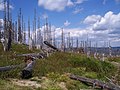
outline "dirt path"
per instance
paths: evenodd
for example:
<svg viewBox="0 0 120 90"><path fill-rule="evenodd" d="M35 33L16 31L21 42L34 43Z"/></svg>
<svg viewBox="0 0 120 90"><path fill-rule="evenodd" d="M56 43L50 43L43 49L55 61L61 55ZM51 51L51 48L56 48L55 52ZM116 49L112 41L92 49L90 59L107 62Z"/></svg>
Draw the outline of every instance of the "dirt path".
<svg viewBox="0 0 120 90"><path fill-rule="evenodd" d="M40 85L37 81L23 80L15 79L10 79L11 82L16 85L21 86L25 86L29 87L40 88L41 87L41 83Z"/></svg>

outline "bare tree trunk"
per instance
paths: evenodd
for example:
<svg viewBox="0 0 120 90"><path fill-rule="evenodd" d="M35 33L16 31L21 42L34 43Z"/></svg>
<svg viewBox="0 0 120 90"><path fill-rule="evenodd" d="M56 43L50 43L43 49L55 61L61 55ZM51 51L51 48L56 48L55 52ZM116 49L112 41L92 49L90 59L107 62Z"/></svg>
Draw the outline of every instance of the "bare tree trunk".
<svg viewBox="0 0 120 90"><path fill-rule="evenodd" d="M21 43L22 43L22 39L21 28L21 8L20 8L18 16L18 42Z"/></svg>
<svg viewBox="0 0 120 90"><path fill-rule="evenodd" d="M15 32L14 37L16 43L17 41L17 20L15 23Z"/></svg>

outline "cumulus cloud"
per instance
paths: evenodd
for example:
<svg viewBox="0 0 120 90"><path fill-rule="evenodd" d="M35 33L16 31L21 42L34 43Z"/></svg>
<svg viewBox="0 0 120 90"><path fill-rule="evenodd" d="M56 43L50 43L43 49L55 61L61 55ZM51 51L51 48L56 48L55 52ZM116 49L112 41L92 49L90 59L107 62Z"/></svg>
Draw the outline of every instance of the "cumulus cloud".
<svg viewBox="0 0 120 90"><path fill-rule="evenodd" d="M86 0L79 0L75 1L69 0L38 0L38 5L48 10L53 11L58 11L58 12L62 11L67 7L75 6L77 4L82 4L84 1L88 1ZM76 9L74 13L79 13L81 10L82 9Z"/></svg>
<svg viewBox="0 0 120 90"><path fill-rule="evenodd" d="M68 4L68 0L38 0L38 5L43 7L48 10L53 11L63 11ZM71 1L69 0L70 4L69 2L69 6L71 3Z"/></svg>
<svg viewBox="0 0 120 90"><path fill-rule="evenodd" d="M64 31L65 34L69 34L67 33L70 32L71 37L80 37L80 41L85 40L83 41L87 40L87 36L89 40L93 43L98 42L99 46L103 46L105 41L107 42L110 41L112 46L116 46L120 45L120 13L118 13L116 14L111 11L108 12L104 14L106 15L100 16L102 15L94 15L88 16L84 19L83 23L88 25L88 26L82 29L80 28L65 28ZM68 22L67 20L66 22Z"/></svg>
<svg viewBox="0 0 120 90"><path fill-rule="evenodd" d="M71 24L67 19L64 23L64 26L69 26Z"/></svg>
<svg viewBox="0 0 120 90"><path fill-rule="evenodd" d="M86 24L91 25L93 26L91 26L93 30L98 31L108 30L111 31L116 31L120 29L120 13L116 14L115 14L111 11L110 11L106 13L103 17L99 15L92 15L85 18L83 22Z"/></svg>
<svg viewBox="0 0 120 90"><path fill-rule="evenodd" d="M105 17L103 17L97 22L93 25L93 29L96 30L116 30L120 29L120 13L118 14L114 14L114 13L110 11L108 12L103 16Z"/></svg>
<svg viewBox="0 0 120 90"><path fill-rule="evenodd" d="M77 14L81 12L83 9L84 8L75 8L75 11L74 9L73 14Z"/></svg>
<svg viewBox="0 0 120 90"><path fill-rule="evenodd" d="M84 21L85 24L94 24L100 21L101 17L100 15L90 15L92 16L87 16Z"/></svg>
<svg viewBox="0 0 120 90"><path fill-rule="evenodd" d="M83 23L88 25L88 29L93 31L95 33L89 33L89 34L94 36L94 37L97 41L101 41L101 42L110 40L112 42L116 43L117 46L118 44L118 40L120 37L119 38L120 34L120 13L116 14L111 11L107 12L104 16L96 15L87 16L84 20ZM113 43L112 44L113 46Z"/></svg>
<svg viewBox="0 0 120 90"><path fill-rule="evenodd" d="M117 46L120 40L117 39L120 39L120 36L117 34L110 34L108 33L109 31L110 30L96 31L91 28L63 28L65 37L66 39L68 36L69 31L70 33L71 38L73 38L76 40L75 38L78 38L79 36L79 41L86 41L88 37L88 40L92 42L93 45L94 43L98 42L99 46L102 46L106 40L107 43L110 39L111 43L111 45ZM55 37L57 41L61 42L61 38L62 28L54 26L53 24L51 27L51 28L52 33L51 31L52 35L53 37L55 33ZM42 26L41 28L42 32L43 37L44 35L43 36L44 27L46 26ZM115 43L117 44L114 44Z"/></svg>
<svg viewBox="0 0 120 90"><path fill-rule="evenodd" d="M96 15L87 16L84 20L83 23L88 25L87 27L83 28L64 28L64 33L66 38L68 37L68 33L70 32L70 36L74 38L79 37L79 41L86 41L88 37L89 42L90 40L93 46L97 41L98 46L104 46L104 42L109 42L109 41L111 42L111 46L116 46L120 45L120 13L116 14L112 13L114 12L108 11L110 12L107 12L104 16ZM57 40L59 40L57 39L62 40L60 39L61 37L61 31L62 29L58 27L58 28L55 27L54 29L56 30L55 33ZM67 19L64 24L65 25L66 23L66 26L69 25L70 22Z"/></svg>

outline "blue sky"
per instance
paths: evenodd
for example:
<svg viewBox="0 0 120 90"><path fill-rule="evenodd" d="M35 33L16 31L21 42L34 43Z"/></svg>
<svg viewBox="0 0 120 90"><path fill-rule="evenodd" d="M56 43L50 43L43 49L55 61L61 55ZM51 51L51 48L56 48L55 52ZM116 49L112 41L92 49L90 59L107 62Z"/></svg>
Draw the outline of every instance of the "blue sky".
<svg viewBox="0 0 120 90"><path fill-rule="evenodd" d="M28 23L27 22L27 21L30 16L31 23L34 17L34 8L36 8L37 12L37 16L40 16L41 20L41 29L45 21L44 17L47 16L48 18L48 20L56 30L60 31L59 29L63 27L66 34L68 31L71 32L71 36L80 36L81 34L81 40L84 40L84 37L86 40L86 35L89 34L89 39L94 41L94 38L97 42L99 40L101 43L105 41L111 41L111 44L114 46L120 46L120 4L120 0L10 0L12 10L11 8L11 11L13 16L13 20L17 20L17 14L20 8L22 9L22 13L24 16L24 22ZM0 19L4 18L3 17L2 7L2 3L1 2L0 5ZM2 0L0 0L0 2L4 1ZM60 35L58 34L57 34L58 36Z"/></svg>

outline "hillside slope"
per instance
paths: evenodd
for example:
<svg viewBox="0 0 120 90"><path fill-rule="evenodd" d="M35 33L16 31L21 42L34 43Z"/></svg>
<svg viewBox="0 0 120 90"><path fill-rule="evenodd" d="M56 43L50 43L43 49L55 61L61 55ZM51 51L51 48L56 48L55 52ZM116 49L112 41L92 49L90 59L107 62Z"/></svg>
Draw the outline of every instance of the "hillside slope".
<svg viewBox="0 0 120 90"><path fill-rule="evenodd" d="M84 55L72 53L68 53L58 52L54 53L50 56L48 58L42 59L37 59L36 62L34 69L33 76L33 78L29 80L34 81L35 81L41 85L41 87L37 89L44 90L44 89L51 90L72 90L89 89L93 89L93 87L89 86L87 86L84 84L78 81L71 80L68 76L71 74L73 74L90 78L101 80L107 82L106 76L112 79L113 76L115 76L117 68L113 65L111 63L107 62L100 61L93 58L88 58ZM0 62L1 60L0 66L12 65L17 64L23 63L23 61L24 57L15 57L15 54L30 53L37 52L41 52L37 50L30 51L27 46L23 45L17 45L13 44L10 52L4 52L2 51L2 47L0 44ZM16 78L19 82L20 77L20 73L22 69L23 68L17 68L15 69L10 71L4 72L0 72L1 81L0 84L0 88L4 87L6 89L11 88L14 90L19 90L19 88L26 90L28 89L31 90L35 90L35 88L33 87L22 87L18 85L13 84L9 79L10 78L14 79ZM10 86L6 88L3 86L6 84L8 84L9 82ZM15 88L12 87L15 86ZM6 78L8 79L5 79Z"/></svg>

